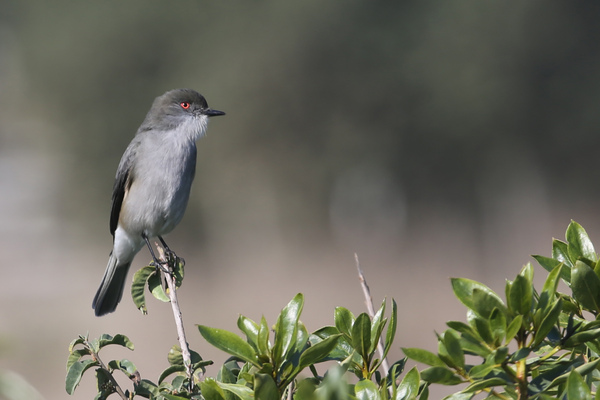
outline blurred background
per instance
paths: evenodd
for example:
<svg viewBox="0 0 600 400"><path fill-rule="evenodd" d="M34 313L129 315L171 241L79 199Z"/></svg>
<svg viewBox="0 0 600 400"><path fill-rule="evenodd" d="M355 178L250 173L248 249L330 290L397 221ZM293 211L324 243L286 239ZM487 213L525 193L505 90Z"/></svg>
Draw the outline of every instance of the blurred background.
<svg viewBox="0 0 600 400"><path fill-rule="evenodd" d="M69 398L63 389L69 342L80 334L124 333L136 344L136 351L107 351L105 357L130 358L144 377L156 381L177 338L169 306L150 300L148 317L137 312L127 292L116 313L98 319L90 307L112 246L108 226L113 179L120 158L155 97L172 88L189 87L204 93L210 106L228 114L211 122L206 137L199 140L197 174L185 219L166 240L187 262L186 279L179 293L191 347L217 364L207 371L213 377L226 356L210 349L193 324L201 324L235 331L238 314L274 323L279 310L299 291L306 295L303 321L311 331L333 323L333 308L344 305L356 314L366 310L353 259L357 252L376 304L393 297L399 303L399 326L391 362L402 356L399 346L437 349L434 331L444 331L446 320L464 320L464 309L453 296L448 277L465 277L481 281L503 295L506 278L513 279L532 254L550 255L552 237L562 238L571 218L583 224L593 240L600 241L598 144L600 120L600 4L591 2L371 2L359 1L329 2L306 0L301 2L115 1L89 2L1 1L0 14L0 240L2 287L0 294L0 369L23 375L45 399ZM95 392L91 373L71 399L90 399ZM144 249L133 263L136 270L151 259Z"/></svg>

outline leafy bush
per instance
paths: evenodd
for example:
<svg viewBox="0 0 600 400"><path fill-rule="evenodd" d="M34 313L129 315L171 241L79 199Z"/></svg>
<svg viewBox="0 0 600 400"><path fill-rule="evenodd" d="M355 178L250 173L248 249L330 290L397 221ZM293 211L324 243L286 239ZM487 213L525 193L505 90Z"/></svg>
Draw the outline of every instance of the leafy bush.
<svg viewBox="0 0 600 400"><path fill-rule="evenodd" d="M198 330L207 342L230 355L215 377L202 378L204 367L211 364L192 351L187 362L180 346L174 346L169 354L169 366L160 376L157 384L140 378L137 368L127 360L112 360L105 366L98 354L107 345L120 345L133 351L133 344L123 335L103 335L94 341L81 336L71 344L66 383L67 392L72 394L86 370L95 368L98 385L97 399L103 399L114 393L126 398L230 400L325 399L428 400L430 385L462 385L456 393L445 398L451 400L471 399L483 396L492 399L600 399L597 384L599 379L600 321L596 319L600 313L600 262L585 229L572 221L566 232L566 241L553 240L551 257L533 256L547 275L541 291L536 290L533 283L534 267L526 264L514 280L506 280L505 300L484 284L465 278L451 278L453 293L467 309L466 322L449 320L447 330L437 335L438 354L420 348L402 348L407 357L384 369L386 357L392 345L398 323L396 302L392 300L391 312L387 315L386 302L372 315L365 313L355 316L347 309L339 307L334 310L334 324L309 333L300 318L304 302L303 294L298 294L283 308L271 330L264 316L259 323L240 315L237 324L244 337L224 330L198 325ZM150 277L153 272L146 267L144 274L139 274L142 289L147 283L156 297L168 298ZM121 390L113 376L118 370L132 380L132 390ZM402 376L407 358L428 366L420 372L415 366ZM137 305L144 310L143 289L140 302L140 282L134 282ZM183 278L183 266L171 259L179 283ZM331 361L324 373L320 375L316 364ZM559 292L560 281L571 294Z"/></svg>

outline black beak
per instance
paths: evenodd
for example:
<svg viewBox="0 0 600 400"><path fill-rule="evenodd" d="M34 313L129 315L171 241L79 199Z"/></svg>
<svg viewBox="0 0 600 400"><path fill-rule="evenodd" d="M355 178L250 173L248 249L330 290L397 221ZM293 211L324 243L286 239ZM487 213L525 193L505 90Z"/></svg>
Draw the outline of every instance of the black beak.
<svg viewBox="0 0 600 400"><path fill-rule="evenodd" d="M202 114L206 115L209 117L211 117L225 115L225 112L219 111L208 108L203 110L202 109Z"/></svg>

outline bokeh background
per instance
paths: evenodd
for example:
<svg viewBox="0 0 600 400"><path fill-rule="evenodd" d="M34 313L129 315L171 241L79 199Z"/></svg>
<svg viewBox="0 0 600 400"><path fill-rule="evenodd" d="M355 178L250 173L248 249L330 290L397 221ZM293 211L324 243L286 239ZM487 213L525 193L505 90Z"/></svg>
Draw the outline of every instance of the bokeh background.
<svg viewBox="0 0 600 400"><path fill-rule="evenodd" d="M459 276L482 281L502 294L506 277L512 279L531 254L550 254L552 236L562 238L571 218L585 225L593 240L600 240L598 134L600 123L600 3L526 1L382 2L266 1L241 2L112 0L97 2L0 1L0 243L2 287L0 294L0 367L28 379L45 399L65 399L64 382L68 343L79 334L124 333L135 343L136 352L108 351L106 357L128 358L137 364L144 378L156 380L177 337L168 305L151 301L148 316L139 314L127 294L115 314L96 319L90 305L103 273L111 245L108 223L112 185L118 161L155 97L172 88L189 87L204 93L211 107L228 112L227 116L211 120L207 136L199 142L197 174L186 218L166 240L187 261L186 280L179 293L191 347L218 364L207 372L214 377L225 356L209 348L195 328L196 323L233 330L239 314L274 322L279 310L299 291L307 297L302 319L310 331L333 322L333 309L341 304L357 314L365 309L353 259L357 252L376 303L394 297L399 305L399 327L391 362L402 356L399 346L437 349L434 331L443 331L447 320L464 318L464 309L453 296L448 277ZM94 393L93 377L87 375L72 399L90 399ZM144 250L134 261L141 268L150 257Z"/></svg>

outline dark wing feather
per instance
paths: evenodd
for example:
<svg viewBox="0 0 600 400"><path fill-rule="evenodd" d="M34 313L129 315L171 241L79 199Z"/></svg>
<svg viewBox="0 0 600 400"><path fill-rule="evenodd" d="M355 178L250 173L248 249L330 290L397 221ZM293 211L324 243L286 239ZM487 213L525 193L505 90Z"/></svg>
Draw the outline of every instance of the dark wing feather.
<svg viewBox="0 0 600 400"><path fill-rule="evenodd" d="M133 181L133 160L135 157L138 144L139 143L134 140L128 147L122 157L117 170L115 181L113 188L111 213L110 220L110 231L113 236L118 224L122 204L126 194Z"/></svg>

